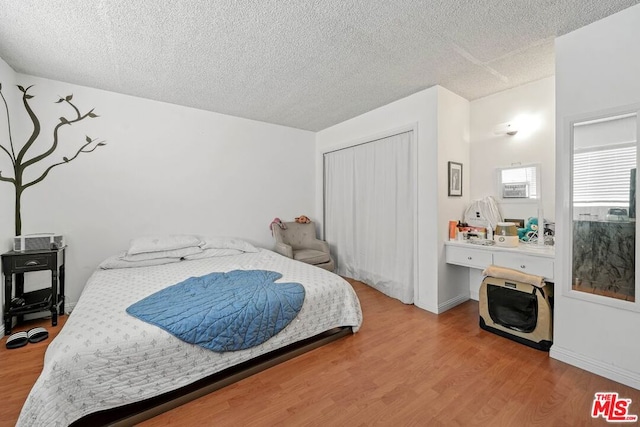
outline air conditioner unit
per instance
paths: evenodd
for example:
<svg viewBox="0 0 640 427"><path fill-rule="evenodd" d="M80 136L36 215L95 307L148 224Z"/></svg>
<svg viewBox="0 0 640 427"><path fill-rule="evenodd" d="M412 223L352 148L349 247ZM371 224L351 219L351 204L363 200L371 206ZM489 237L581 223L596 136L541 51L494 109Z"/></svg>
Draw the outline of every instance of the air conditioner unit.
<svg viewBox="0 0 640 427"><path fill-rule="evenodd" d="M46 233L42 234L37 234L14 236L14 251L46 250L58 249L65 246L65 241L62 235L51 233Z"/></svg>

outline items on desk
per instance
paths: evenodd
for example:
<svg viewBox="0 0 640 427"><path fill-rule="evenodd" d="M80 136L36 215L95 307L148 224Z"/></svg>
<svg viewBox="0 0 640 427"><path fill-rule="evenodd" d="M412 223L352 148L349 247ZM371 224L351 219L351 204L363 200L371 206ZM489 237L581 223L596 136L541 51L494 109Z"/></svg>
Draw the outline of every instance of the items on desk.
<svg viewBox="0 0 640 427"><path fill-rule="evenodd" d="M449 221L449 240L455 240L457 237L457 222L455 221Z"/></svg>
<svg viewBox="0 0 640 427"><path fill-rule="evenodd" d="M502 216L498 204L492 196L488 196L481 199L473 201L467 208L464 213L463 220L471 226L475 226L484 227L488 225L495 229L498 222L502 221Z"/></svg>
<svg viewBox="0 0 640 427"><path fill-rule="evenodd" d="M494 240L496 245L506 247L514 247L518 246L519 240L518 235L518 231L514 223L508 222L499 222L496 228L494 236Z"/></svg>
<svg viewBox="0 0 640 427"><path fill-rule="evenodd" d="M526 242L529 241L537 241L539 234L538 218L534 217L529 217L526 223L526 227L518 228L517 229L519 240Z"/></svg>
<svg viewBox="0 0 640 427"><path fill-rule="evenodd" d="M468 234L470 240L480 239L482 240L486 239L487 232L485 227L470 227L470 231L469 229Z"/></svg>
<svg viewBox="0 0 640 427"><path fill-rule="evenodd" d="M457 223L454 221L449 221L449 240L467 241L468 240L486 240L487 236L487 229L484 227L470 226L466 223L459 221Z"/></svg>

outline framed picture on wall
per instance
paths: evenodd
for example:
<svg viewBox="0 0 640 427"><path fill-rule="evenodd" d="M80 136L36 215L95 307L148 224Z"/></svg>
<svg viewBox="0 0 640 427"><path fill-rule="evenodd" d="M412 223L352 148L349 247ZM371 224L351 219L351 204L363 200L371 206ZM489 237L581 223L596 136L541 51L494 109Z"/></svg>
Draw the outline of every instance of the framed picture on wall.
<svg viewBox="0 0 640 427"><path fill-rule="evenodd" d="M448 161L448 196L462 196L462 179L463 165L460 163L454 162Z"/></svg>

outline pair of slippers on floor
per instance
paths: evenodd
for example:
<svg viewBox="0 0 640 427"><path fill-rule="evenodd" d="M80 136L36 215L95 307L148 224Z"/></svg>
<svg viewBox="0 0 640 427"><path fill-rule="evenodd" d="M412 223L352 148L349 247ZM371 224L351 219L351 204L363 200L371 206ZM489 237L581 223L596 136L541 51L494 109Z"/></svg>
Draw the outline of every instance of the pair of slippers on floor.
<svg viewBox="0 0 640 427"><path fill-rule="evenodd" d="M31 329L27 331L23 331L13 334L7 339L6 344L6 349L13 349L25 346L28 342L36 343L44 340L48 338L49 334L45 328L41 327L37 327Z"/></svg>

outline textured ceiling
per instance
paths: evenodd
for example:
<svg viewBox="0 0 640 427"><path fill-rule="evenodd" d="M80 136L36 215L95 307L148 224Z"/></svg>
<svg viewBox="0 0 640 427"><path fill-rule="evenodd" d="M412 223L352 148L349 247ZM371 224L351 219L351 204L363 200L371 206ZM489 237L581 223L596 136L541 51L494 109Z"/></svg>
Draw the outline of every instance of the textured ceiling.
<svg viewBox="0 0 640 427"><path fill-rule="evenodd" d="M92 0L3 0L0 4L0 57L21 73L313 131L320 130L426 88L438 84L471 100L554 74L553 43L554 38L640 2L636 0L351 0L300 1L290 0Z"/></svg>

